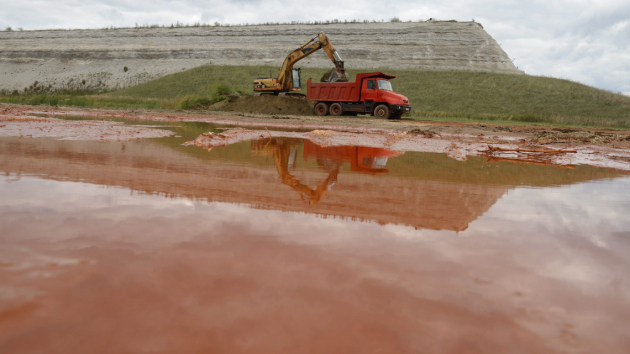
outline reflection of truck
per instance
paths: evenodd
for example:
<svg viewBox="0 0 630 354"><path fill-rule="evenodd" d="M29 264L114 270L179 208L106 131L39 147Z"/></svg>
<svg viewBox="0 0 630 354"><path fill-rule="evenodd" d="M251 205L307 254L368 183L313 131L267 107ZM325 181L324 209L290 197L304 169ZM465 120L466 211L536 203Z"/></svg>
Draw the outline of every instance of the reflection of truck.
<svg viewBox="0 0 630 354"><path fill-rule="evenodd" d="M320 49L323 49L335 66L326 80L327 82L348 81L348 76L344 67L344 62L328 38L323 32L289 54L284 61L277 78L271 77L258 77L254 82L254 90L257 95L264 94L271 94L275 95L292 91L301 91L300 69L293 67L298 61Z"/></svg>
<svg viewBox="0 0 630 354"><path fill-rule="evenodd" d="M303 159L314 158L318 160L329 160L346 162L350 163L350 167L351 171L367 174L385 173L390 172L385 168L389 157L394 157L399 156L403 153L380 148L357 146L346 146L324 147L318 145L308 140L304 140Z"/></svg>
<svg viewBox="0 0 630 354"><path fill-rule="evenodd" d="M389 171L385 168L388 158L401 155L402 153L379 148L351 146L323 147L304 139L302 156L304 161L310 158L315 158L318 165L328 173L327 177L314 189L303 182L292 173L296 166L298 151L301 140L293 138L271 138L251 142L251 152L256 155L273 157L278 174L282 183L289 186L300 195L301 199L312 205L316 205L332 187L337 182L337 178L344 163L349 162L352 171L367 174L385 173Z"/></svg>
<svg viewBox="0 0 630 354"><path fill-rule="evenodd" d="M411 110L407 97L393 91L390 80L396 77L380 72L357 74L355 82L336 82L314 83L310 78L307 82L307 99L316 102L314 109L317 115L324 116L329 114L336 116L346 115L369 114L381 118L388 118L399 119L402 114Z"/></svg>

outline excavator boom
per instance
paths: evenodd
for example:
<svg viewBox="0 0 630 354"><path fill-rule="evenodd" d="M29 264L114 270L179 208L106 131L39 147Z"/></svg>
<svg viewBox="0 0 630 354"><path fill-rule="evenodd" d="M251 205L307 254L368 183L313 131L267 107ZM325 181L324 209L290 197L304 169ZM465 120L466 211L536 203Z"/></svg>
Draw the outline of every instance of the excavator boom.
<svg viewBox="0 0 630 354"><path fill-rule="evenodd" d="M299 69L293 69L293 66L300 60L308 56L318 50L323 49L335 66L334 74L330 74L329 82L340 81L346 82L349 78L344 67L344 62L328 38L323 32L316 36L292 52L285 58L277 78L271 78L259 77L254 82L254 91L259 92L267 92L275 94L282 92L297 91L301 90L299 76Z"/></svg>

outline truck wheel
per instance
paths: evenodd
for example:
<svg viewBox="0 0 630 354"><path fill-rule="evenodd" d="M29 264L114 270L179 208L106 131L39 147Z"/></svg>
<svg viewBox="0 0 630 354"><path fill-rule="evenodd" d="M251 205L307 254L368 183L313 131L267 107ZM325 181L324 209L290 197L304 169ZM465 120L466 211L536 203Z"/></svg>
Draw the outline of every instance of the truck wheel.
<svg viewBox="0 0 630 354"><path fill-rule="evenodd" d="M320 102L316 104L314 108L315 114L319 116L326 116L328 113L328 106L327 104L323 102Z"/></svg>
<svg viewBox="0 0 630 354"><path fill-rule="evenodd" d="M390 111L388 106L386 105L379 105L375 108L374 112L374 116L378 118L389 119L390 117Z"/></svg>
<svg viewBox="0 0 630 354"><path fill-rule="evenodd" d="M334 102L336 103L331 104L330 109L329 108L330 115L337 116L341 116L342 114L342 108L340 103Z"/></svg>

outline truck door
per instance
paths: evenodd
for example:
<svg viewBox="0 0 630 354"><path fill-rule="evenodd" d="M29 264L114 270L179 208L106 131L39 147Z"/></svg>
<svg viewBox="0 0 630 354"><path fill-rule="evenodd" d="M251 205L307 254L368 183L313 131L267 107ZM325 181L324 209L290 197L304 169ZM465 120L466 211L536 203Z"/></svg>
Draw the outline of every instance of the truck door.
<svg viewBox="0 0 630 354"><path fill-rule="evenodd" d="M377 97L377 88L376 79L369 79L363 81L361 96L362 97L362 101L367 102L372 102L376 101Z"/></svg>

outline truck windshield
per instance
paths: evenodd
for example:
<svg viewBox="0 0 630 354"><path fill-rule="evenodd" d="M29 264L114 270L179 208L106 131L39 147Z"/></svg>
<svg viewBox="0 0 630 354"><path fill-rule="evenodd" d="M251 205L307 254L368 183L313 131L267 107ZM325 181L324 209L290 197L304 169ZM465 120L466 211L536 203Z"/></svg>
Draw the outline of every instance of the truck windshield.
<svg viewBox="0 0 630 354"><path fill-rule="evenodd" d="M391 84L391 82L387 80L379 79L378 82L378 86L380 90L393 91Z"/></svg>

